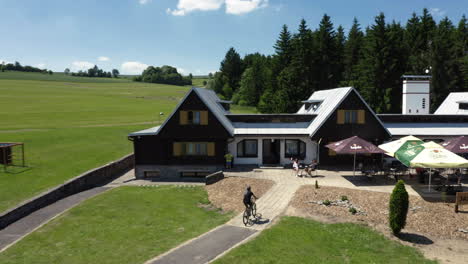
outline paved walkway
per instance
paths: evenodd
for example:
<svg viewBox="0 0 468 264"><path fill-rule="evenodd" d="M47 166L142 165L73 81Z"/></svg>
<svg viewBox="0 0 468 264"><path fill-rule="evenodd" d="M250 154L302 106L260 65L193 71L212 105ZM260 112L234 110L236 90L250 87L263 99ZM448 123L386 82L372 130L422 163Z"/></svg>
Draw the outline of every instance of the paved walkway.
<svg viewBox="0 0 468 264"><path fill-rule="evenodd" d="M28 234L37 229L58 215L71 208L83 201L105 191L110 187L97 187L65 198L38 210L27 216L13 223L0 231L0 253Z"/></svg>
<svg viewBox="0 0 468 264"><path fill-rule="evenodd" d="M147 262L147 264L185 264L189 263L194 264L200 264L209 262L221 254L249 237L258 231L255 230L227 225L225 225L215 229L168 252L154 259Z"/></svg>

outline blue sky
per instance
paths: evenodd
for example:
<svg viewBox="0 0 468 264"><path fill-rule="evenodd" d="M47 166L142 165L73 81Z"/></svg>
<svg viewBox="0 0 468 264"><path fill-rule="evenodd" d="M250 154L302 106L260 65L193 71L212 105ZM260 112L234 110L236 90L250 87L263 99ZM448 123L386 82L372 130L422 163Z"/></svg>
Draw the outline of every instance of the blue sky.
<svg viewBox="0 0 468 264"><path fill-rule="evenodd" d="M233 46L241 55L256 52L267 54L273 53L272 46L277 38L283 24L287 24L294 32L301 18L305 18L311 28L316 28L324 13L330 15L335 26L342 25L348 30L353 18L357 17L363 28L371 23L379 12L384 12L388 21L395 20L405 23L414 10L419 14L424 7L430 9L437 21L447 15L454 23L458 23L462 15L468 13L468 0L395 0L391 1L377 0L348 1L320 0L186 0L0 0L1 25L0 30L0 61L12 62L19 61L24 64L47 68L56 71L62 71L67 67L75 71L88 68L95 64L106 70L116 68L126 74L136 74L148 65L171 65L177 67L184 74L192 73L198 75L217 70L221 61L229 47Z"/></svg>

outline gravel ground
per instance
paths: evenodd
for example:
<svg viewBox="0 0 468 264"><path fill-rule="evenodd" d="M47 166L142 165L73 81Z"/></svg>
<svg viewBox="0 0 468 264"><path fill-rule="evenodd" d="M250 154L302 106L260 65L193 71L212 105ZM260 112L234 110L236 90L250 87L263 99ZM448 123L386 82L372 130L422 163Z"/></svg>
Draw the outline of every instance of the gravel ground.
<svg viewBox="0 0 468 264"><path fill-rule="evenodd" d="M346 221L363 222L374 224L384 224L388 226L388 205L390 194L385 193L324 186L317 189L311 185L307 185L301 187L296 193L290 204L294 208L315 214L336 217ZM417 196L409 196L410 201L406 227L404 231L411 231L441 238L460 238L468 241L468 234L457 230L462 229L468 230L468 213L454 213L454 203L428 202ZM349 202L363 214L352 215L347 207L321 205L314 203L326 200L334 201L340 200L343 195L347 196ZM465 210L466 206L460 209Z"/></svg>
<svg viewBox="0 0 468 264"><path fill-rule="evenodd" d="M269 190L274 184L274 182L270 180L258 179L245 178L239 177L228 177L216 183L205 187L209 195L209 199L214 206L221 208L225 211L233 211L237 213L240 213L244 211L245 207L242 201L243 196L246 186L250 185L255 195L259 198Z"/></svg>

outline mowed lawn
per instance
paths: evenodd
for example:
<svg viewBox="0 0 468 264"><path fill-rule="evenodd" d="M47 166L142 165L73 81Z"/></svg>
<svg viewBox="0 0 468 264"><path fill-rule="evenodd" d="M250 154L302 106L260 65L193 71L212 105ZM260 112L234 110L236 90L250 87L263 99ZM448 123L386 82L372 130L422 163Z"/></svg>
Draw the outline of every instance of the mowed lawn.
<svg viewBox="0 0 468 264"><path fill-rule="evenodd" d="M119 158L132 152L132 144L127 138L128 133L154 126L171 112L190 87L139 83L110 79L95 83L82 81L74 82L75 77L52 75L58 78L57 80L30 80L34 74L44 77L39 73L24 73L0 72L0 142L25 142L26 164L29 168L25 171L17 168L11 168L9 173L5 173L0 165L0 213L31 197L40 193L88 170ZM16 77L20 76L23 80L10 80L11 76ZM164 113L163 118L158 117L160 112Z"/></svg>
<svg viewBox="0 0 468 264"><path fill-rule="evenodd" d="M350 223L332 224L325 224L303 218L293 217L283 217L280 222L271 228L264 231L252 241L242 245L215 262L219 264L224 263L437 263L424 258L420 252L408 246L404 246L394 241L389 240L382 235L366 227Z"/></svg>
<svg viewBox="0 0 468 264"><path fill-rule="evenodd" d="M120 187L106 192L86 201L50 222L3 252L0 256L0 263L6 264L21 263L65 263L69 264L88 263L142 263L172 248L189 239L197 236L225 222L230 218L232 214L222 214L217 210L209 210L201 208L198 204L208 204L207 192L201 187L187 187L161 186L159 187Z"/></svg>

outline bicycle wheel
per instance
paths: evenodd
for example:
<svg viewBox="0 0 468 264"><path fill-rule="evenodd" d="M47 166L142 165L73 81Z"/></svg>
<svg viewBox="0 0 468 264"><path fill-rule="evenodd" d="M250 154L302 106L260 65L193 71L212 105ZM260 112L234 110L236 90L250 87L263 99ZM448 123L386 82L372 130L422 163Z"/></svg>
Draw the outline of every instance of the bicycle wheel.
<svg viewBox="0 0 468 264"><path fill-rule="evenodd" d="M253 203L251 208L252 216L253 217L257 216L256 215L256 203Z"/></svg>
<svg viewBox="0 0 468 264"><path fill-rule="evenodd" d="M249 215L247 210L245 210L243 214L243 222L246 227L249 222Z"/></svg>

